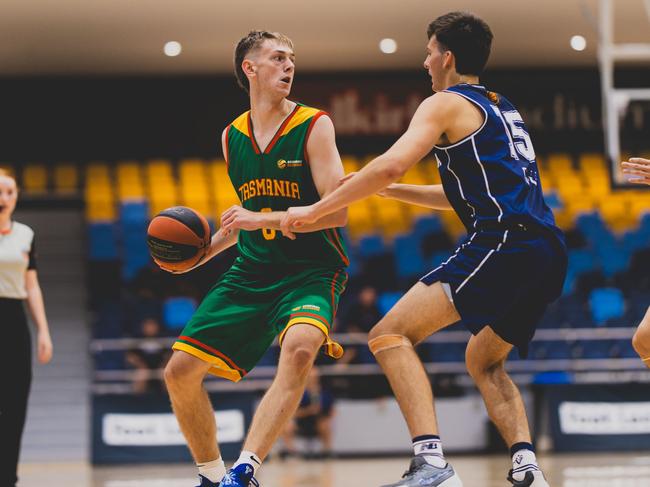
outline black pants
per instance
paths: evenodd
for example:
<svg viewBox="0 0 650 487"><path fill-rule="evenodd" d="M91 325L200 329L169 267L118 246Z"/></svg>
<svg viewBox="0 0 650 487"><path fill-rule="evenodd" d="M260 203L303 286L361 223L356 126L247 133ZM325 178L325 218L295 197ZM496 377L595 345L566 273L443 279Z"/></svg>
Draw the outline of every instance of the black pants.
<svg viewBox="0 0 650 487"><path fill-rule="evenodd" d="M29 330L23 306L23 300L0 298L0 331L2 332L4 345L0 355L0 487L14 487L17 482L17 470L21 440L25 422L28 396L30 388L32 375L31 364L31 342Z"/></svg>

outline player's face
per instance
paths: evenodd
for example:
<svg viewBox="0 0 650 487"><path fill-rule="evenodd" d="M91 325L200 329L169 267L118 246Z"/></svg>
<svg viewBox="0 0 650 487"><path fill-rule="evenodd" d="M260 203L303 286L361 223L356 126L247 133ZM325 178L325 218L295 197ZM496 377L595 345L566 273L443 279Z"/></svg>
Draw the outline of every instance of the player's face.
<svg viewBox="0 0 650 487"><path fill-rule="evenodd" d="M15 208L17 199L18 192L15 180L12 178L4 176L0 176L0 219L10 217Z"/></svg>
<svg viewBox="0 0 650 487"><path fill-rule="evenodd" d="M255 72L261 87L265 90L271 90L286 97L290 93L295 71L295 55L291 48L275 40L266 40L255 57Z"/></svg>
<svg viewBox="0 0 650 487"><path fill-rule="evenodd" d="M427 54L423 65L430 75L432 84L432 89L434 92L441 91L447 88L445 85L445 71L444 66L446 57L448 56L447 52L441 52L440 48L435 35L432 36L427 45Z"/></svg>

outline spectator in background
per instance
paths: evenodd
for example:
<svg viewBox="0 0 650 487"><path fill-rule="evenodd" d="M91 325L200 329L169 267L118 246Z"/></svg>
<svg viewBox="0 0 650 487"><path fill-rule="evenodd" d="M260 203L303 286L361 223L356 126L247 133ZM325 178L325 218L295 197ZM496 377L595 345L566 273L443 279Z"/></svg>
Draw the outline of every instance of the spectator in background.
<svg viewBox="0 0 650 487"><path fill-rule="evenodd" d="M306 388L299 406L292 421L288 423L283 436L285 450L282 454L283 456L299 454L304 457L310 457L311 453L306 449L301 452L296 452L295 441L296 436L308 439L318 439L323 447L319 456L329 458L332 454L332 419L334 415L333 396L322 385L318 370L314 366L311 370Z"/></svg>
<svg viewBox="0 0 650 487"><path fill-rule="evenodd" d="M149 392L159 392L163 391L163 387L161 370L167 362L171 354L168 345L164 343L159 339L163 337L162 329L159 321L153 318L147 318L142 321L139 334L142 340L137 347L126 352L126 362L135 369L133 384L134 391L137 395Z"/></svg>
<svg viewBox="0 0 650 487"><path fill-rule="evenodd" d="M623 173L628 177L628 181L637 184L650 185L650 159L638 158L630 158L628 161L622 162ZM650 308L649 308L645 315L633 337L633 346L646 366L650 367Z"/></svg>
<svg viewBox="0 0 650 487"><path fill-rule="evenodd" d="M346 347L344 355L339 361L340 364L363 363L374 362L374 359L370 353L366 343L367 341L367 335L370 330L381 318L381 314L377 305L377 292L375 288L369 285L362 288L356 298L356 301L349 306L348 310L343 319L342 330L348 333L354 333L363 334L363 345L351 345Z"/></svg>
<svg viewBox="0 0 650 487"><path fill-rule="evenodd" d="M25 422L28 398L32 375L31 339L23 305L25 301L37 330L37 355L39 363L46 364L51 360L53 349L40 286L37 276L33 229L12 219L18 196L18 189L15 179L0 168L0 322L2 326L4 346L0 358L0 382L4 389L0 397L0 486L13 487L17 484L17 469L22 435Z"/></svg>

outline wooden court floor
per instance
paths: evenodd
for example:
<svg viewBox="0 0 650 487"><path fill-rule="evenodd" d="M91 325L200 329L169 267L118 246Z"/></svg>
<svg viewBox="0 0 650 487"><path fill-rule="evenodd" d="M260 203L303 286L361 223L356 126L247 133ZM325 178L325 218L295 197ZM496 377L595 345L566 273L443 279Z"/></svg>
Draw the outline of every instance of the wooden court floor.
<svg viewBox="0 0 650 487"><path fill-rule="evenodd" d="M189 465L163 465L92 467L85 464L57 463L46 464L26 463L21 465L19 487L196 487L196 480L193 467ZM284 462L273 460L266 462L260 472L259 479L263 487L378 487L385 483L397 481L409 462L407 458L388 459L384 458L373 460L347 460L313 461L291 460ZM540 458L542 466L552 487L650 487L650 451L626 454L597 454L547 455ZM505 479L509 465L506 456L457 456L449 455L449 459L462 477L465 487L507 487L511 485Z"/></svg>

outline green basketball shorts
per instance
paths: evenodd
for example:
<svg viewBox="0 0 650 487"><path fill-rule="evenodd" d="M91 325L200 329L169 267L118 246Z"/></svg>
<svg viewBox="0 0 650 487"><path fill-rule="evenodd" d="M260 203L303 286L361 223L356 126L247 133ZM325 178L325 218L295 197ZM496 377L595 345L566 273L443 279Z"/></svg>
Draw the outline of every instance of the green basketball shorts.
<svg viewBox="0 0 650 487"><path fill-rule="evenodd" d="M347 274L344 268L279 268L275 266L254 266L239 258L231 268L209 292L174 344L172 349L183 351L211 364L210 373L236 382L249 373L279 335L280 346L288 329L297 324L308 324L321 330L324 336L323 351L332 358L340 358L343 353L343 348L329 337L341 293L345 288Z"/></svg>

